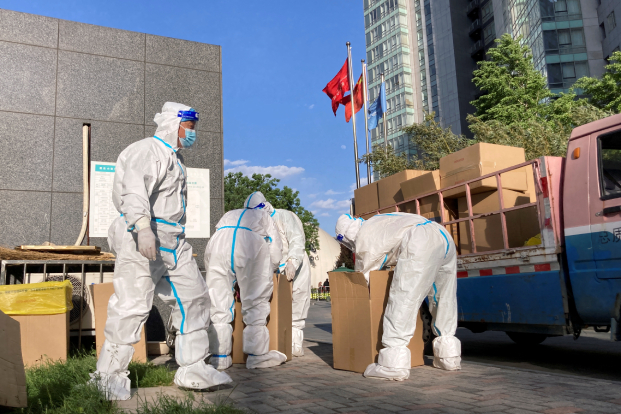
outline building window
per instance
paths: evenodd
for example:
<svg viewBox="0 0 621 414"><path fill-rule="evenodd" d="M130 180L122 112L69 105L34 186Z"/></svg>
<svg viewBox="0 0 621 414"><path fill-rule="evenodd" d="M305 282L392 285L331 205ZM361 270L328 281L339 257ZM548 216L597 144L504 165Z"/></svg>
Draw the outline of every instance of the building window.
<svg viewBox="0 0 621 414"><path fill-rule="evenodd" d="M606 37L605 24L602 22L599 27L600 27L600 32L601 38L603 41Z"/></svg>
<svg viewBox="0 0 621 414"><path fill-rule="evenodd" d="M490 0L482 7L481 12L481 18L483 23L485 23L489 18L493 16L493 2Z"/></svg>
<svg viewBox="0 0 621 414"><path fill-rule="evenodd" d="M484 44L487 44L495 39L495 25L492 22L483 29ZM492 2L488 3L489 4Z"/></svg>
<svg viewBox="0 0 621 414"><path fill-rule="evenodd" d="M554 29L549 31L543 31L543 35L544 45L546 52L553 52L557 53L558 52L559 44L557 33Z"/></svg>
<svg viewBox="0 0 621 414"><path fill-rule="evenodd" d="M614 11L612 11L608 16L607 18L608 32L609 34L616 26L616 21Z"/></svg>

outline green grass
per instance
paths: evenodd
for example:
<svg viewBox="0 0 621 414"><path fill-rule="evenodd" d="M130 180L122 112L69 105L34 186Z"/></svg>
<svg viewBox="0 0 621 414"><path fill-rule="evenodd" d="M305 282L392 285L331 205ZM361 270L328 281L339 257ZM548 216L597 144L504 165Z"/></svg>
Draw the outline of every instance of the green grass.
<svg viewBox="0 0 621 414"><path fill-rule="evenodd" d="M26 370L28 402L28 408L9 411L0 408L0 412L28 414L121 414L115 403L104 400L95 386L86 383L90 378L89 374L95 371L97 359L94 352L91 353L79 353L70 357L64 362L49 362ZM211 405L195 401L193 394L188 394L185 400L178 401L166 396L161 396L153 403L142 402L137 412L143 414L239 414L244 412L227 405ZM170 371L164 366L155 366L151 363L140 363L132 362L129 367L132 384L132 388L142 388L173 385L174 372Z"/></svg>

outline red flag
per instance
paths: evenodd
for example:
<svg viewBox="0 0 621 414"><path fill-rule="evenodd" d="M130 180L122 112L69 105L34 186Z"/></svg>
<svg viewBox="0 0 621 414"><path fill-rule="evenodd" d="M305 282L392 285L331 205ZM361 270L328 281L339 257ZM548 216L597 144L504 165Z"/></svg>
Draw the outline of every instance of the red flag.
<svg viewBox="0 0 621 414"><path fill-rule="evenodd" d="M326 86L323 90L324 94L325 92L332 101L332 107L335 117L340 102L343 97L344 93L350 90L349 86L348 75L348 65L346 60L344 64L338 73Z"/></svg>
<svg viewBox="0 0 621 414"><path fill-rule="evenodd" d="M361 73L358 81L354 87L354 91L353 93L354 97L355 113L356 113L362 108L363 104L363 78ZM348 96L343 97L339 103L345 106L345 117L347 123L352 118L351 104L351 95L346 95Z"/></svg>

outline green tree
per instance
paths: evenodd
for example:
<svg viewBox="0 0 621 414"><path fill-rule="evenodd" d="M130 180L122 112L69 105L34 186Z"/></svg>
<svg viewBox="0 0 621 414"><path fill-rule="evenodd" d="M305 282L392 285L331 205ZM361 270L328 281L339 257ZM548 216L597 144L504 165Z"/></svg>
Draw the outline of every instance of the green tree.
<svg viewBox="0 0 621 414"><path fill-rule="evenodd" d="M410 142L416 146L420 157L412 162L414 169L425 170L435 170L439 168L439 162L440 158L471 145L476 142L461 135L457 135L452 132L450 127L444 129L435 119L435 113L426 114L424 122L420 123L416 123L402 129L410 136Z"/></svg>
<svg viewBox="0 0 621 414"><path fill-rule="evenodd" d="M606 67L606 71L601 79L589 77L584 77L580 79L575 83L574 88L581 88L589 97L589 102L596 107L608 111L615 113L621 113L621 52L617 51L610 58L609 63Z"/></svg>
<svg viewBox="0 0 621 414"><path fill-rule="evenodd" d="M394 150L389 144L385 150L384 146L376 145L373 148L371 153L363 155L358 161L362 163L370 162L373 168L373 171L378 174L380 179L397 173L404 170L414 168L414 164L408 160L407 154L403 153L396 154Z"/></svg>
<svg viewBox="0 0 621 414"><path fill-rule="evenodd" d="M244 175L240 172L226 174L224 179L225 201L225 211L229 211L235 209L243 208L243 203L250 194L256 191L260 191L272 205L274 208L290 210L296 214L303 223L306 240L306 250L309 251L312 244L315 249L319 249L318 234L319 223L311 212L301 206L298 191L294 191L285 185L282 189L278 187L279 179L273 177L269 174L253 174L251 178Z"/></svg>

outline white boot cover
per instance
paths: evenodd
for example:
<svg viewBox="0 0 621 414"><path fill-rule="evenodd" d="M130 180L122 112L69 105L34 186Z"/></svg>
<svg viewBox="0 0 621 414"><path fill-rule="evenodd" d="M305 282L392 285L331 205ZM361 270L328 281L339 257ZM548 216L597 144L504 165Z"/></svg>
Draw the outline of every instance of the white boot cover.
<svg viewBox="0 0 621 414"><path fill-rule="evenodd" d="M433 347L434 357L433 366L437 368L452 371L461 369L461 342L454 336L441 336L433 339Z"/></svg>
<svg viewBox="0 0 621 414"><path fill-rule="evenodd" d="M363 375L368 378L401 381L408 379L409 377L411 365L411 355L410 351L407 347L399 346L400 347L384 348L380 350L378 358L378 363L370 364L365 371Z"/></svg>
<svg viewBox="0 0 621 414"><path fill-rule="evenodd" d="M232 325L228 323L226 324L211 324L207 330L209 337L209 348L211 356L209 363L217 369L222 370L228 369L232 364L232 359L230 355L232 348Z"/></svg>
<svg viewBox="0 0 621 414"><path fill-rule="evenodd" d="M121 345L112 343L105 339L97 364L97 371L90 375L89 383L95 384L104 395L107 400L129 400L131 397L131 380L128 378L129 372L127 368L134 352L134 348L130 345L125 344Z"/></svg>
<svg viewBox="0 0 621 414"><path fill-rule="evenodd" d="M266 326L245 326L243 333L243 352L250 356L258 356L266 354L269 352L269 332Z"/></svg>
<svg viewBox="0 0 621 414"><path fill-rule="evenodd" d="M174 382L177 386L190 389L199 390L205 389L219 385L230 383L233 382L229 375L223 372L220 372L210 365L205 364L205 363L202 359L194 364L180 367L177 371L174 378Z"/></svg>
<svg viewBox="0 0 621 414"><path fill-rule="evenodd" d="M292 355L296 357L300 357L304 356L303 341L303 331L294 327L292 330Z"/></svg>
<svg viewBox="0 0 621 414"><path fill-rule="evenodd" d="M276 350L272 350L262 355L249 355L246 363L247 369L268 368L280 365L284 363L287 359L286 355Z"/></svg>
<svg viewBox="0 0 621 414"><path fill-rule="evenodd" d="M209 354L209 343L208 334L206 329L200 329L202 330L195 331L185 334L180 334L178 333L175 339L175 357L179 366L188 366L205 359Z"/></svg>

